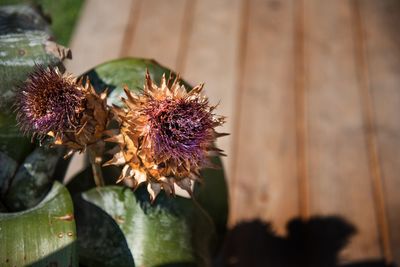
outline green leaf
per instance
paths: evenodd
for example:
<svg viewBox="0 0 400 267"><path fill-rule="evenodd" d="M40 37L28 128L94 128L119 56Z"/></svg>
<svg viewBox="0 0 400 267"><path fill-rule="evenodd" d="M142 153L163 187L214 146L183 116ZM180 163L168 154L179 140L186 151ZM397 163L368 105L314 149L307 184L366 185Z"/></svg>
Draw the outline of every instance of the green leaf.
<svg viewBox="0 0 400 267"><path fill-rule="evenodd" d="M74 218L72 201L66 188L56 181L47 195L37 206L25 211L12 213L0 213L0 266L23 266L31 264L30 266L77 266L76 247L76 231Z"/></svg>
<svg viewBox="0 0 400 267"><path fill-rule="evenodd" d="M216 247L218 251L224 240L227 228L229 206L228 199L228 189L221 159L218 157L212 157L211 162L216 165L216 169L204 169L200 172L203 179L203 184L195 183L194 194L196 199L203 208L210 216L213 220L215 225L218 237Z"/></svg>
<svg viewBox="0 0 400 267"><path fill-rule="evenodd" d="M53 149L41 147L38 147L31 153L19 167L10 185L4 198L5 205L12 211L20 211L32 207L41 201L48 192L53 181L53 175L59 161L62 160L63 149Z"/></svg>
<svg viewBox="0 0 400 267"><path fill-rule="evenodd" d="M16 172L18 166L17 162L4 153L3 154L0 150L0 166L2 166L0 169L0 201L4 195L5 195L9 180L13 177L15 172Z"/></svg>
<svg viewBox="0 0 400 267"><path fill-rule="evenodd" d="M79 241L78 239L81 263L88 266L138 266L210 266L209 244L214 236L214 226L207 214L191 200L180 197L170 198L163 193L158 196L155 203L151 204L145 187L141 187L134 193L128 188L117 186L108 186L100 188L93 189L82 194L76 201L76 212Z"/></svg>
<svg viewBox="0 0 400 267"><path fill-rule="evenodd" d="M0 111L0 152L2 152L18 163L22 163L21 162L33 149L35 145L31 143L30 139L22 134L17 126L16 120L15 119L15 115L11 114L12 115L1 113Z"/></svg>
<svg viewBox="0 0 400 267"><path fill-rule="evenodd" d="M109 89L110 93L108 97L108 104L121 105L120 97L124 95L123 87L127 85L131 91L140 91L143 87L146 70L148 70L152 78L159 84L164 73L168 78L171 73L175 78L176 74L167 68L159 64L154 60L135 58L125 58L107 62L95 67L81 76L88 76L91 82L97 91L100 92L107 88ZM189 88L191 87L184 81L182 82Z"/></svg>

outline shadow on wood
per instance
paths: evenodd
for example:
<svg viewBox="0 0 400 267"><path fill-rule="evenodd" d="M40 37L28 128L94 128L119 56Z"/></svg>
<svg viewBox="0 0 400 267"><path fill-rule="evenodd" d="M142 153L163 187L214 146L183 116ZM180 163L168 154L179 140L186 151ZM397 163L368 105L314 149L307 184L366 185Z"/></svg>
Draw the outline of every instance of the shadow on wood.
<svg viewBox="0 0 400 267"><path fill-rule="evenodd" d="M332 216L328 217L313 217L308 220L304 220L297 218L292 219L287 225L287 236L281 237L274 233L271 224L257 220L240 223L229 232L223 251L217 261L216 266L226 266L242 267L260 266L289 267L301 266L332 267L336 266L347 267L379 267L388 266L384 262L379 260L353 263L348 265L340 265L339 260L339 253L348 243L350 239L356 232L356 228L352 224L339 217Z"/></svg>

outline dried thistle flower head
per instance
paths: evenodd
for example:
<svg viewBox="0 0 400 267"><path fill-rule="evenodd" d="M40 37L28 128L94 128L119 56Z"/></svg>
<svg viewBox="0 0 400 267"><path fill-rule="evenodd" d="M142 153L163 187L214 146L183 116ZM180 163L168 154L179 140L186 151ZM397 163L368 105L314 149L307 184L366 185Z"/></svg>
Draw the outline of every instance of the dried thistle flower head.
<svg viewBox="0 0 400 267"><path fill-rule="evenodd" d="M38 64L25 82L20 87L16 99L17 119L22 129L25 133L29 133L42 139L47 135L54 137L54 143L58 145L64 145L70 149L69 155L76 151L82 151L89 145L97 142L100 138L108 123L109 113L105 100L106 96L105 92L98 96L88 80L85 85L74 77L68 74L62 74L57 67L45 67Z"/></svg>
<svg viewBox="0 0 400 267"><path fill-rule="evenodd" d="M34 71L28 77L24 84L19 89L16 106L18 111L17 117L22 129L26 133L42 136L51 131L56 132L67 132L78 128L84 105L84 94L78 87L74 78L68 75L62 75L57 68L46 68L42 66L36 66Z"/></svg>
<svg viewBox="0 0 400 267"><path fill-rule="evenodd" d="M210 150L222 154L213 144L216 138L223 135L216 132L214 128L224 123L224 118L213 113L215 106L210 106L206 97L201 95L203 84L197 86L189 92L179 82L177 77L173 82L163 76L160 87L154 84L147 72L143 93L139 95L134 95L125 87L126 99L122 99L126 106L125 110L114 106L115 112L121 124L120 133L105 140L119 144L119 151L107 164L124 165L119 181L127 178L131 178L135 187L143 182L147 182L150 195L153 201L162 188L168 193L174 194L174 183L190 193L192 181L200 178L200 168L211 165L208 158Z"/></svg>

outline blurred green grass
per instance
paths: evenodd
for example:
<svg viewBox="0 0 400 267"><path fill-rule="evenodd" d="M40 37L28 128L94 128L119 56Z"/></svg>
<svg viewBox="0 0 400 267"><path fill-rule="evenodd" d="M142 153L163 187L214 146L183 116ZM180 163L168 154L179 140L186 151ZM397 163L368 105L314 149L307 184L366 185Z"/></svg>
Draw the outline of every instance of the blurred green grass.
<svg viewBox="0 0 400 267"><path fill-rule="evenodd" d="M68 45L71 37L76 23L79 17L82 5L84 2L84 0L0 0L0 5L4 5L21 4L25 3L28 4L36 4L42 6L43 10L45 14L50 16L52 20L51 27L53 33L58 43L68 47Z"/></svg>

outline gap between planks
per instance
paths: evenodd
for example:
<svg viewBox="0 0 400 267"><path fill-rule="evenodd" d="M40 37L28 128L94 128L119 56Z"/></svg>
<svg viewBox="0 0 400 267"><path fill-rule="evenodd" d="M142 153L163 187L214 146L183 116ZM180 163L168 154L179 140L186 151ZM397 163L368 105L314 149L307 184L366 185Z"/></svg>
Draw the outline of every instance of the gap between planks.
<svg viewBox="0 0 400 267"><path fill-rule="evenodd" d="M128 22L126 26L122 43L120 50L120 57L125 57L129 56L129 50L133 43L139 18L140 17L139 15L141 10L142 4L142 0L138 0L134 1L132 0L129 17Z"/></svg>
<svg viewBox="0 0 400 267"><path fill-rule="evenodd" d="M238 178L237 177L237 169L239 156L238 151L238 147L237 145L240 138L239 130L241 126L240 121L242 115L241 112L241 101L243 98L244 92L245 62L246 56L248 35L249 29L249 18L250 0L242 0L242 11L240 19L239 36L237 75L237 86L236 90L237 94L236 99L234 106L237 107L233 115L234 117L234 121L232 129L236 133L233 137L231 147L232 158L231 163L229 167L231 171L231 180L229 184L232 187L229 192L231 193L230 201L231 205L230 214L228 224L229 226L233 226L237 222L236 205L236 191L234 187L236 186Z"/></svg>
<svg viewBox="0 0 400 267"><path fill-rule="evenodd" d="M183 19L182 24L182 28L180 36L179 48L179 52L176 59L176 67L175 71L179 73L184 71L187 54L188 45L190 34L192 29L193 17L194 9L196 4L196 0L186 0L185 6L184 10L185 10ZM131 55L130 50L132 49L135 39L136 32L139 21L142 8L143 4L143 0L135 0L131 5L130 15L129 17L120 51L120 57L126 57Z"/></svg>
<svg viewBox="0 0 400 267"><path fill-rule="evenodd" d="M393 260L392 250L390 242L390 234L383 185L383 181L378 151L377 139L376 134L375 117L372 105L368 66L368 62L366 54L364 27L358 0L352 0L351 4L353 21L355 61L357 62L357 77L359 85L360 95L362 104L365 136L369 160L369 165L373 186L374 199L377 221L379 228L381 247L386 263L391 263Z"/></svg>
<svg viewBox="0 0 400 267"><path fill-rule="evenodd" d="M307 105L306 101L307 85L306 56L305 37L305 25L306 25L304 13L304 0L297 0L295 5L294 12L294 24L295 35L294 44L294 71L295 75L294 84L295 106L296 118L296 141L297 173L299 188L299 209L300 215L304 220L310 217L310 200L308 170L307 143L307 114L306 109Z"/></svg>
<svg viewBox="0 0 400 267"><path fill-rule="evenodd" d="M177 56L176 63L176 69L175 71L179 73L183 73L185 70L187 59L189 43L190 36L192 31L193 23L193 17L196 4L197 0L186 0L185 6L185 10L183 20L183 25L182 30L180 35L179 52Z"/></svg>

